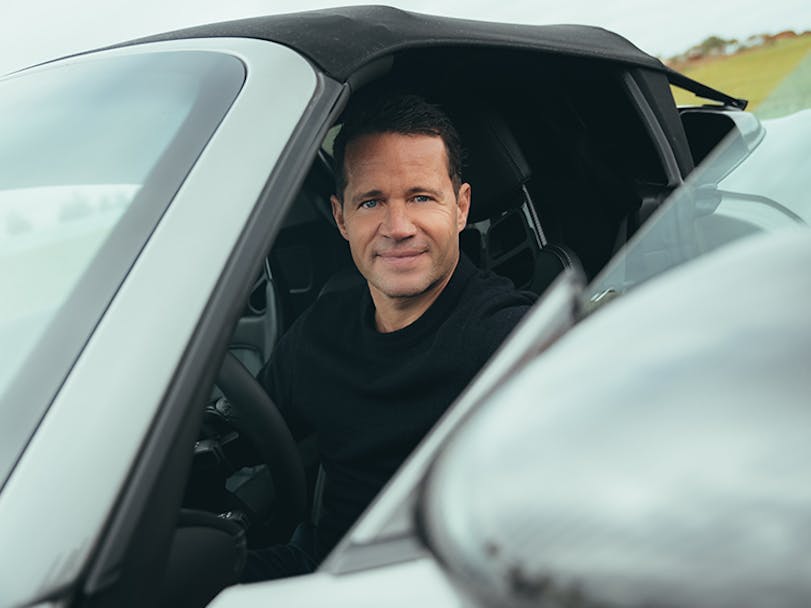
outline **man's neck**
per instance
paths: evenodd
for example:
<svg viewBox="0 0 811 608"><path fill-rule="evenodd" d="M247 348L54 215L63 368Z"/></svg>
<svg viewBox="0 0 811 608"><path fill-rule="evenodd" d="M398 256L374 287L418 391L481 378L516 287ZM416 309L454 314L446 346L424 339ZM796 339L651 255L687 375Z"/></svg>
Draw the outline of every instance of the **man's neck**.
<svg viewBox="0 0 811 608"><path fill-rule="evenodd" d="M437 299L449 282L456 268L452 272L427 290L417 296L398 298L386 296L370 285L371 296L375 306L375 322L377 330L381 333L390 333L404 328L413 323L423 315Z"/></svg>

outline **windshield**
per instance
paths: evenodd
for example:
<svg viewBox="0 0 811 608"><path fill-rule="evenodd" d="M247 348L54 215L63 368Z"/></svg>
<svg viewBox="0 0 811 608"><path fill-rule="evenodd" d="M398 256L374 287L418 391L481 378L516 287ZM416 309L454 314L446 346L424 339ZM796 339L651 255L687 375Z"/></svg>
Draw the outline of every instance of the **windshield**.
<svg viewBox="0 0 811 608"><path fill-rule="evenodd" d="M766 231L806 228L811 220L811 172L803 150L811 136L811 109L790 116L764 121L750 146L743 146L734 132L692 173L684 185L678 189L590 285L587 306L593 307L631 289L653 277L730 243Z"/></svg>
<svg viewBox="0 0 811 608"><path fill-rule="evenodd" d="M0 249L0 281L3 286L0 308L0 414L4 418L0 455L0 482L28 437L101 314L188 171L242 86L245 68L237 58L217 53L178 51L73 60L0 79Z"/></svg>

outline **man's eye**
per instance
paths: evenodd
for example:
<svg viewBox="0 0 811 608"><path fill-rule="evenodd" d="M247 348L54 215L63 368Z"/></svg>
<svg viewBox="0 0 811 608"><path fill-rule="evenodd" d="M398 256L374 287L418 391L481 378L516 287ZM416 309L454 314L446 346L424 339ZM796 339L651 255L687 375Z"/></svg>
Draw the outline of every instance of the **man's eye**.
<svg viewBox="0 0 811 608"><path fill-rule="evenodd" d="M431 200L431 197L430 197L426 195L418 195L413 198L417 202L427 202Z"/></svg>
<svg viewBox="0 0 811 608"><path fill-rule="evenodd" d="M370 200L360 203L360 208L371 209L377 206L378 202L377 200Z"/></svg>

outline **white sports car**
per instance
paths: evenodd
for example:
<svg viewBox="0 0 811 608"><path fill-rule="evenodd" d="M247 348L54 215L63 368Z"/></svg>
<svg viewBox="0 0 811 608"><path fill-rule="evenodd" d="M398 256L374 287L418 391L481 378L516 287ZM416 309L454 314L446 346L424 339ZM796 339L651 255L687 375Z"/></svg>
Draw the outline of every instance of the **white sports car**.
<svg viewBox="0 0 811 608"><path fill-rule="evenodd" d="M806 606L810 603L811 411L811 257L808 111L761 125L740 100L683 77L612 32L585 26L519 26L430 17L380 7L356 7L237 21L166 34L40 65L0 78L0 606L266 606ZM464 178L473 186L472 210L461 246L476 263L543 297L319 569L309 577L233 586L247 548L285 540L295 522L318 519L318 452L310 440L297 445L252 376L268 358L278 337L351 260L329 214L331 142L343 110L357 92L371 85L412 90L444 106L458 127L469 156ZM670 86L686 88L708 100L706 107L676 108Z"/></svg>

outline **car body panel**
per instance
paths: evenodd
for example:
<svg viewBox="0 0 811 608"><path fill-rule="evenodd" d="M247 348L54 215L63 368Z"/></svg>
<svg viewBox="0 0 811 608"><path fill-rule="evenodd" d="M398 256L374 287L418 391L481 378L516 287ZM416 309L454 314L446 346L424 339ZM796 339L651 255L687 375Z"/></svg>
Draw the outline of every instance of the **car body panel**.
<svg viewBox="0 0 811 608"><path fill-rule="evenodd" d="M809 166L807 151L808 142L811 137L811 109L806 109L787 116L763 121L763 126L766 132L763 142L743 161L739 167L720 182L719 188L731 192L741 192L759 195L777 201L788 211L802 219L806 223L811 223L811 199L808 195L811 190L811 172ZM762 179L762 175L770 175L770 180Z"/></svg>
<svg viewBox="0 0 811 608"><path fill-rule="evenodd" d="M811 488L806 480L811 459L808 363L811 359L811 321L806 304L811 294L811 239L807 230L792 230L750 237L652 280L577 325L546 352L504 384L445 447L428 481L421 519L427 522L427 541L458 582L482 605L523 605L535 588L535 599L576 591L599 604L636 606L653 602L676 606L806 605L811 594L810 563L806 544Z"/></svg>
<svg viewBox="0 0 811 608"><path fill-rule="evenodd" d="M465 605L435 561L431 559L420 559L395 565L337 577L322 573L278 581L231 587L220 594L208 605L214 608L243 608L262 605L275 606L322 607L327 597L329 605L340 606L374 607L381 606L410 608L414 606L439 606L453 608Z"/></svg>
<svg viewBox="0 0 811 608"><path fill-rule="evenodd" d="M75 579L87 560L134 461L206 303L267 180L268 170L280 155L316 88L316 76L307 63L288 49L266 42L224 39L217 41L180 41L109 51L113 53L168 52L177 49L196 49L235 54L249 66L245 87L161 220L94 333L0 495L0 545L19 547L16 569L4 569L0 583L2 603L15 605L48 595ZM276 112L268 112L269 99L274 100ZM283 77L284 87L275 86L278 77ZM101 378L94 370L108 370Z"/></svg>

